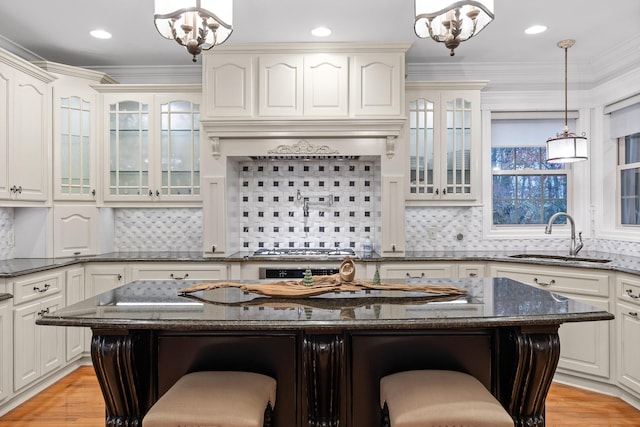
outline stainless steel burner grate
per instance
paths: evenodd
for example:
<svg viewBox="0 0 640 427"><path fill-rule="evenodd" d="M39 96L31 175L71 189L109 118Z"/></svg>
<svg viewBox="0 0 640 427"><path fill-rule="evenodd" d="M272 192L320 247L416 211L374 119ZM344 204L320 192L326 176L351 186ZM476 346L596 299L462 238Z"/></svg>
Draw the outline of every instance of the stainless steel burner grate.
<svg viewBox="0 0 640 427"><path fill-rule="evenodd" d="M344 257L346 256L355 257L355 251L350 248L263 248L256 250L253 254L253 256L287 257L293 257L297 256L302 257Z"/></svg>

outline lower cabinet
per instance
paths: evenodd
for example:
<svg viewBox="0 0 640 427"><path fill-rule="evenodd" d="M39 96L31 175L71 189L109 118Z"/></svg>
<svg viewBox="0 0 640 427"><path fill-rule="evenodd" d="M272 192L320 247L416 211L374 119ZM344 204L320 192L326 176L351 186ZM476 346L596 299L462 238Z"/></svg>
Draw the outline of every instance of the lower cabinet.
<svg viewBox="0 0 640 427"><path fill-rule="evenodd" d="M66 336L66 361L69 362L81 356L88 347L88 343L90 339L90 328L67 327L65 332ZM67 270L65 274L66 294L66 306L85 300L84 266Z"/></svg>
<svg viewBox="0 0 640 427"><path fill-rule="evenodd" d="M617 379L619 384L626 390L631 392L640 398L640 365L639 361L640 349L640 280L637 278L633 278L625 276L619 276L617 283L617 308L616 312L617 322Z"/></svg>
<svg viewBox="0 0 640 427"><path fill-rule="evenodd" d="M60 327L40 326L36 325L36 321L41 312L52 312L64 306L64 297L62 293L57 295L17 306L14 310L14 374L13 378L14 388L16 392L57 368L62 366L65 361L65 335L64 328Z"/></svg>
<svg viewBox="0 0 640 427"><path fill-rule="evenodd" d="M381 279L394 279L401 280L415 278L439 278L456 277L455 267L453 263L418 263L407 262L403 263L389 263L381 265L380 270L380 275Z"/></svg>
<svg viewBox="0 0 640 427"><path fill-rule="evenodd" d="M556 293L558 298L569 297L573 302L585 303L602 309L611 312L613 308L610 303L609 294L609 275L601 271L560 267L494 264L489 266L489 275L493 277L506 277ZM562 371L567 370L576 375L602 380L611 378L611 347L613 343L613 334L614 322L601 321L599 322L588 322L568 323L561 325L559 332L561 345L561 353L557 370Z"/></svg>
<svg viewBox="0 0 640 427"><path fill-rule="evenodd" d="M12 357L13 337L12 330L11 299L0 302L0 402L12 395Z"/></svg>
<svg viewBox="0 0 640 427"><path fill-rule="evenodd" d="M117 264L103 263L101 264L90 264L85 266L85 298L95 296L108 291L125 284L128 283L127 266L122 264Z"/></svg>

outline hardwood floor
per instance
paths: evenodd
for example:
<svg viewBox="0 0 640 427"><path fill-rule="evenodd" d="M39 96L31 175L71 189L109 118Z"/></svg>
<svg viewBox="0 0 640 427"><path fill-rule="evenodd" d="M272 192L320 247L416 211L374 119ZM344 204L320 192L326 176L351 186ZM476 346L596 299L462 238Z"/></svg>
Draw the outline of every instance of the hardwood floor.
<svg viewBox="0 0 640 427"><path fill-rule="evenodd" d="M104 406L101 393L92 367L82 367L27 402L0 418L0 427L95 427L104 426ZM585 427L640 426L640 411L616 398L554 383L547 400L547 427L559 427L578 426Z"/></svg>

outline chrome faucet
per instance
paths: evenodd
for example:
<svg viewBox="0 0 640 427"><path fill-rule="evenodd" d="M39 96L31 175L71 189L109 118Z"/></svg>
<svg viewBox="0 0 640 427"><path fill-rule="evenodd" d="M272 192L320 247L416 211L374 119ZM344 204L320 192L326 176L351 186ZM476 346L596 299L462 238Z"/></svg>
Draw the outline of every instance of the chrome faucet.
<svg viewBox="0 0 640 427"><path fill-rule="evenodd" d="M575 227L575 223L573 218L568 214L564 212L558 212L551 216L545 228L545 234L551 234L552 230L552 226L558 217L563 216L567 218L570 224L571 229L570 252L570 256L576 256L583 246L582 236L582 232L578 233L579 240L579 244L576 244Z"/></svg>
<svg viewBox="0 0 640 427"><path fill-rule="evenodd" d="M304 217L308 217L309 215L309 199L308 197L304 197L303 200L303 215Z"/></svg>

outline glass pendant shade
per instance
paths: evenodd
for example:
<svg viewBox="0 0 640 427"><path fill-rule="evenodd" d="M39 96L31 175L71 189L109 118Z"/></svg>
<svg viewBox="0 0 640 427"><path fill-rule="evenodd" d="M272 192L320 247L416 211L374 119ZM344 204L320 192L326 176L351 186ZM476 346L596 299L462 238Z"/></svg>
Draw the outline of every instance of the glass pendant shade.
<svg viewBox="0 0 640 427"><path fill-rule="evenodd" d="M233 31L232 23L233 13L233 0L155 0L155 8L154 19L157 30L163 37L175 41L186 48L189 53L193 55L193 61L196 62L196 56L203 50L208 50L217 45L224 43Z"/></svg>
<svg viewBox="0 0 640 427"><path fill-rule="evenodd" d="M435 41L444 43L451 51L450 56L454 56L454 50L460 43L469 39L478 33L494 19L494 0L463 0L459 1L443 0L415 0L415 13L416 17L414 27L416 35L421 38L431 37Z"/></svg>
<svg viewBox="0 0 640 427"><path fill-rule="evenodd" d="M586 160L588 159L588 145L587 138L583 136L579 136L572 134L565 130L566 131L554 138L549 138L547 141L547 163L571 163Z"/></svg>

